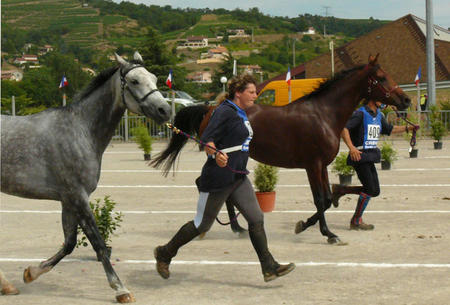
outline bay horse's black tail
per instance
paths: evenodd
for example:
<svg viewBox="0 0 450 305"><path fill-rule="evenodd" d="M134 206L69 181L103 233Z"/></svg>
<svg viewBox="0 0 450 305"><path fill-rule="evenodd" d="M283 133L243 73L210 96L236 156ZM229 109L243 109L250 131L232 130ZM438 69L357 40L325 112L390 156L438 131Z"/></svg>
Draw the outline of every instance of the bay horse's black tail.
<svg viewBox="0 0 450 305"><path fill-rule="evenodd" d="M184 108L177 113L174 119L174 126L186 133L193 135L198 135L199 131L200 125L205 115L209 110L209 106L203 105L191 106ZM189 138L179 134L172 132L172 137L166 149L157 155L149 164L155 168L161 168L164 176L167 176L171 168L174 164L179 154Z"/></svg>

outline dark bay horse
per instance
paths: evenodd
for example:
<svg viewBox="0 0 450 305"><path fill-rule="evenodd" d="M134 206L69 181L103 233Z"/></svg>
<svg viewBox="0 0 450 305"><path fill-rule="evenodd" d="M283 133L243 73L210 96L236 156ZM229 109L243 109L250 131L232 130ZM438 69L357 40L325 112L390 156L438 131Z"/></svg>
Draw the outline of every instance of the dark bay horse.
<svg viewBox="0 0 450 305"><path fill-rule="evenodd" d="M329 244L342 243L338 237L328 229L325 218L324 213L331 205L331 195L327 167L334 159L338 152L340 143L340 135L347 121L361 100L366 99L378 100L402 110L409 106L410 100L406 94L401 90L387 73L383 71L377 61L378 56L369 58L368 64L341 72L333 78L323 83L313 92L285 106L279 107L264 106L255 104L246 111L254 133L250 146L250 157L260 162L278 167L291 168L305 168L307 173L317 212L305 222L299 221L296 226L296 233L300 232L319 221L321 234L328 237ZM201 122L203 118L208 119L208 112L212 110L204 106L199 106L194 108L189 107L177 114L174 125L178 128L188 133L193 132L201 133L200 124L206 126L205 121ZM187 139L180 135L174 134L167 148L151 162L156 167L163 167L164 173L168 172Z"/></svg>
<svg viewBox="0 0 450 305"><path fill-rule="evenodd" d="M160 124L170 118L171 109L157 88L157 77L145 69L141 56L136 51L133 62L127 62L116 54L119 66L104 71L95 78L84 91L79 94L70 106L49 109L36 114L25 116L1 116L1 191L8 194L34 199L44 199L60 201L62 205L62 224L65 238L63 247L52 257L36 266L31 266L24 270L24 281L28 283L49 271L62 259L73 251L77 241L77 226L80 225L94 249L100 257L110 285L115 291L117 301L124 303L134 301L134 297L122 283L113 268L109 259L105 256L106 247L97 227L95 220L89 205L89 196L96 188L100 175L102 156L113 135L116 128L127 108L133 112L150 117Z"/></svg>

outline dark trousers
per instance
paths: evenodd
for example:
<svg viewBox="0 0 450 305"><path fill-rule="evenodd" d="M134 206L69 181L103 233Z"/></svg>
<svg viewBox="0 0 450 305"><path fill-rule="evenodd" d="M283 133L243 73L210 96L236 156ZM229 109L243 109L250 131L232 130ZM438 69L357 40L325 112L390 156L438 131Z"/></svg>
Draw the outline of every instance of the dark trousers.
<svg viewBox="0 0 450 305"><path fill-rule="evenodd" d="M363 187L363 192L372 197L377 197L380 193L380 188L378 176L374 163L370 162L363 162L365 163L360 163L353 166L361 183Z"/></svg>

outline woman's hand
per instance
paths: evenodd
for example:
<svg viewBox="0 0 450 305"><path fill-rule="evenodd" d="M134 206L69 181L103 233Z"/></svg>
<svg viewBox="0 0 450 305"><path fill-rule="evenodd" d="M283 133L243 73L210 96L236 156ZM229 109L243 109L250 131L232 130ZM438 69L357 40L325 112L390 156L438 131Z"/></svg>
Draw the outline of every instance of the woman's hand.
<svg viewBox="0 0 450 305"><path fill-rule="evenodd" d="M226 166L228 161L228 157L226 153L216 153L215 160L216 158L216 162L219 167L224 167Z"/></svg>
<svg viewBox="0 0 450 305"><path fill-rule="evenodd" d="M214 142L209 142L207 143L206 143L208 146L205 145L205 152L209 155L214 155L215 157L216 162L219 167L224 167L226 166L228 161L228 157L226 153L219 153L212 148L216 148Z"/></svg>
<svg viewBox="0 0 450 305"><path fill-rule="evenodd" d="M361 156L362 152L357 149L355 148L357 147L354 147L350 149L349 154L352 161L359 161L361 160Z"/></svg>

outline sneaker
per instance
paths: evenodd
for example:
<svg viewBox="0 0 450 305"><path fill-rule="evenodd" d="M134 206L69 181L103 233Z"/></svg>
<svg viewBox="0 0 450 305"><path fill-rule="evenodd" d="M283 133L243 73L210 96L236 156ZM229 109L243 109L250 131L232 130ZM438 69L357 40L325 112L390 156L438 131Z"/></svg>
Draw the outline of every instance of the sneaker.
<svg viewBox="0 0 450 305"><path fill-rule="evenodd" d="M167 279L170 277L169 264L170 266L170 259L168 263L163 261L162 258L163 258L162 254L163 246L159 246L154 249L154 256L156 260L156 267L157 271L160 275L162 278Z"/></svg>
<svg viewBox="0 0 450 305"><path fill-rule="evenodd" d="M282 265L278 265L278 266L275 271L271 272L266 272L262 275L264 275L264 281L267 282L274 280L279 277L282 276L283 276L289 273L296 268L294 263L288 263L290 264Z"/></svg>
<svg viewBox="0 0 450 305"><path fill-rule="evenodd" d="M340 185L334 184L333 184L331 188L332 194L332 203L335 208L337 208L339 205L339 200L342 195L340 194L339 189Z"/></svg>
<svg viewBox="0 0 450 305"><path fill-rule="evenodd" d="M360 224L356 224L350 223L350 230L366 230L364 231L372 230L374 229L374 225L370 224L367 224L361 221L361 223Z"/></svg>

